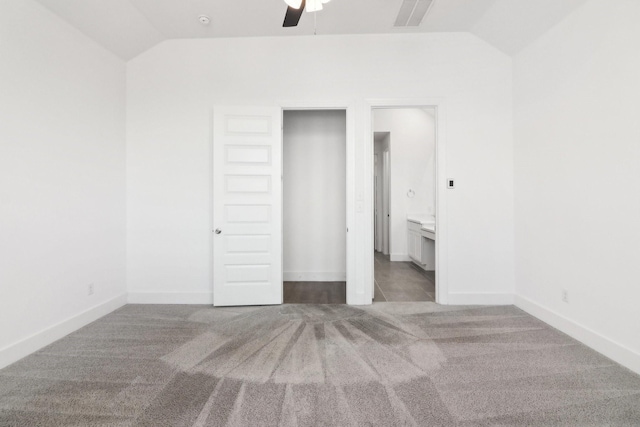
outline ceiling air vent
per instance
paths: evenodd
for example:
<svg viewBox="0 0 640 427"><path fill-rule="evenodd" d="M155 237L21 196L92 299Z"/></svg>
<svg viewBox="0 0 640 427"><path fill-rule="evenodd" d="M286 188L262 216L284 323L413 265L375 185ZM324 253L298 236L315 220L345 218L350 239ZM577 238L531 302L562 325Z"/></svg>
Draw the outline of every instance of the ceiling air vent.
<svg viewBox="0 0 640 427"><path fill-rule="evenodd" d="M393 27L416 27L420 25L435 0L404 0L401 6L396 20Z"/></svg>

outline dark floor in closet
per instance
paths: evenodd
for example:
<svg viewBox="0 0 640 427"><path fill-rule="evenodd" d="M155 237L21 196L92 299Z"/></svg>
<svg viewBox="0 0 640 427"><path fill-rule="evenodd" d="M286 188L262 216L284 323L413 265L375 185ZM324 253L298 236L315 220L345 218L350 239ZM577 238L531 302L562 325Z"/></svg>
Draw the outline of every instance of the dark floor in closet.
<svg viewBox="0 0 640 427"><path fill-rule="evenodd" d="M346 282L284 282L284 290L283 295L285 304L346 304Z"/></svg>

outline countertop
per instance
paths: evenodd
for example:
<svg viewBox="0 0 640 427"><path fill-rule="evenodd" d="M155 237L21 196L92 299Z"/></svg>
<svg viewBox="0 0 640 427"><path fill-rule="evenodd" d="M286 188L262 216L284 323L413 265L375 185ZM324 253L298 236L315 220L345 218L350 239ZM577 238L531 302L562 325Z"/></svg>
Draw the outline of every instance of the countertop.
<svg viewBox="0 0 640 427"><path fill-rule="evenodd" d="M435 228L435 218L433 215L423 214L407 214L407 220L411 222L419 224L423 227L426 226L430 228L430 231L433 231Z"/></svg>
<svg viewBox="0 0 640 427"><path fill-rule="evenodd" d="M422 224L421 230L424 231L428 231L434 233L435 233L435 223L430 223L426 224Z"/></svg>

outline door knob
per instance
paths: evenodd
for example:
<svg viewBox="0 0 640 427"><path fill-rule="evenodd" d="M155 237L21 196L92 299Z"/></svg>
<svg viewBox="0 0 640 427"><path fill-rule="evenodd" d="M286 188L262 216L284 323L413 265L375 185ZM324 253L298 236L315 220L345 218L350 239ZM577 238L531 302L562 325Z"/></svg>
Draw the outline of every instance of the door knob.
<svg viewBox="0 0 640 427"><path fill-rule="evenodd" d="M215 234L221 234L222 232L222 230L218 228L217 230L216 228L215 232L214 230Z"/></svg>

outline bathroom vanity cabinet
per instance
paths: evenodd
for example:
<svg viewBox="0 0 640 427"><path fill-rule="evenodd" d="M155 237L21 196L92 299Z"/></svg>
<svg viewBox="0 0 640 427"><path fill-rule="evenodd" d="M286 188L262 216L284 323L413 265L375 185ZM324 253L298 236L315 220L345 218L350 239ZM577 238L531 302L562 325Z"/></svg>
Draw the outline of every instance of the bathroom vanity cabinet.
<svg viewBox="0 0 640 427"><path fill-rule="evenodd" d="M408 254L412 261L425 270L435 270L435 221L431 218L410 217L407 219L408 235Z"/></svg>

